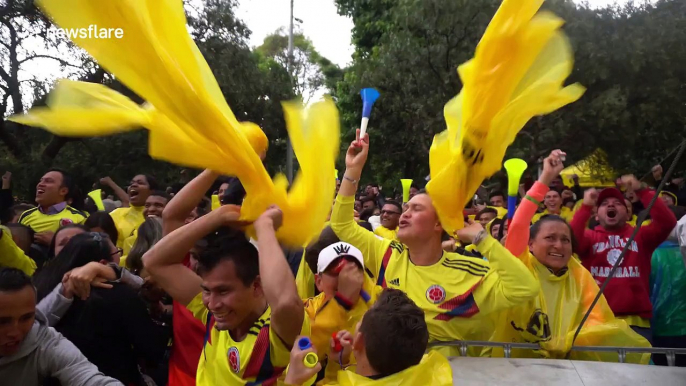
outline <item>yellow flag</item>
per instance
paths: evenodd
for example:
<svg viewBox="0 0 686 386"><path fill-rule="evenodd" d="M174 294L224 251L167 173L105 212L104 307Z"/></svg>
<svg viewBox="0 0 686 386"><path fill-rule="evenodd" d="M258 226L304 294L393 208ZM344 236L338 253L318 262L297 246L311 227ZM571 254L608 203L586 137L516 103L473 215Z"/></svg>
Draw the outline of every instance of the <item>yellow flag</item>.
<svg viewBox="0 0 686 386"><path fill-rule="evenodd" d="M563 23L561 19L548 12L537 13L544 0L504 0L478 45L474 57L457 69L464 86L459 95L447 103L444 108L447 130L435 136L430 152L431 179L427 188L445 230L452 234L464 226L462 210L484 179L500 170L506 150L526 122L534 116L549 113L580 98L585 90L581 85L562 86L573 69L573 54L566 36L559 30Z"/></svg>
<svg viewBox="0 0 686 386"><path fill-rule="evenodd" d="M121 29L122 37L98 38L79 33L73 40L119 80L148 103L142 108L124 96L102 85L62 80L51 94L46 108L33 109L27 115L11 119L29 125L41 126L54 133L64 136L100 136L144 127L149 130L149 152L152 157L188 167L211 169L223 174L238 176L246 191L246 199L241 212L243 220L254 220L271 204L278 204L284 212L284 224L277 234L281 242L293 246L302 246L318 234L327 218L334 192L334 161L337 155L340 132L337 108L330 99L317 103L306 112L301 104L289 103L284 105L288 129L301 170L287 194L285 178L277 176L272 182L259 156L267 148L267 139L259 126L248 122L239 122L227 104L210 69L188 32L182 2L178 0L129 0L107 1L77 0L38 0L38 6L62 28L86 32L92 25L98 30Z"/></svg>

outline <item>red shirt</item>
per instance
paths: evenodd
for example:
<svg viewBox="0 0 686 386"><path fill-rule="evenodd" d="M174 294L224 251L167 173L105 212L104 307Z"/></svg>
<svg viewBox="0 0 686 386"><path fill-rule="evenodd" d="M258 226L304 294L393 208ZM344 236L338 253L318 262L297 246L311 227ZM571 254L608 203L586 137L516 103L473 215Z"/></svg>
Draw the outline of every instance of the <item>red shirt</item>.
<svg viewBox="0 0 686 386"><path fill-rule="evenodd" d="M652 305L650 301L649 281L652 255L655 249L665 240L676 225L676 218L666 205L658 198L650 212L652 222L648 225L642 226L627 252L621 265L603 293L616 316L635 315L645 318L652 318ZM589 270L599 286L603 284L629 238L634 231L634 227L627 225L617 230L607 230L599 225L592 230L586 229L586 225L591 216L591 206L582 205L576 213L570 225L579 244L578 253L584 266ZM636 193L646 208L655 192L644 188Z"/></svg>
<svg viewBox="0 0 686 386"><path fill-rule="evenodd" d="M193 315L184 305L174 301L173 304L173 341L172 350L169 362L169 373L168 386L196 386L196 376L198 363L202 352L205 333L205 327L202 322L195 318ZM189 255L184 261L184 265L189 266Z"/></svg>

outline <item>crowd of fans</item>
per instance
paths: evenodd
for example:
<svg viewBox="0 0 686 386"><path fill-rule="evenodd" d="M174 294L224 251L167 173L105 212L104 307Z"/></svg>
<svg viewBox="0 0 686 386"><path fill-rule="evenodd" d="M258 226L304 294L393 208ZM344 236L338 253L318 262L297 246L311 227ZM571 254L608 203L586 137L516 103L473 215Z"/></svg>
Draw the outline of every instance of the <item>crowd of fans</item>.
<svg viewBox="0 0 686 386"><path fill-rule="evenodd" d="M427 374L451 374L446 357L460 354L439 342L461 340L536 343L539 350L513 350L514 357L614 360L609 356L585 356L570 352L572 335L614 266L619 265L575 344L686 347L686 218L679 204L686 203L684 178L673 178L649 210L655 191L631 175L619 177L616 188L566 187L560 176L566 154L556 149L544 161L538 182L520 188L517 208L507 208L507 196L497 189L477 195L464 212L466 226L451 236L444 232L429 194L412 184L407 202L400 196L387 196L379 185L358 186L369 149L369 138L354 140L346 154L346 170L337 184L331 215L319 238L297 250L280 246L275 235L282 221L279 207L270 207L251 224L240 220L240 205L246 192L236 178L225 178L207 169L189 182L163 189L152 175L134 175L125 191L109 178L102 178L99 188L82 199L68 171L49 169L36 185L35 201L23 202L13 196L10 172L3 175L0 207L0 379L16 379L16 384L111 385L325 384L340 381L411 379ZM502 356L502 350L470 347L469 355ZM320 363L306 367L302 358L315 351ZM632 239L638 216L647 210L647 218ZM656 182L662 181L662 167L651 170ZM298 340L308 336L312 347L299 347ZM653 355L652 362L666 365L665 356ZM636 355L635 362L647 363L647 356ZM677 355L677 365L686 366L686 358ZM435 375L431 383L442 384L441 375ZM246 237L246 226L256 238Z"/></svg>

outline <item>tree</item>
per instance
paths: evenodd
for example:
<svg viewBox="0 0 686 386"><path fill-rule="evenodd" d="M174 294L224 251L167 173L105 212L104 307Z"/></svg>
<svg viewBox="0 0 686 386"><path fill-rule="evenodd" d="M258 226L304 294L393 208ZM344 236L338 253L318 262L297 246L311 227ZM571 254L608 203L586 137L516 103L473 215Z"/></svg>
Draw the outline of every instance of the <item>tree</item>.
<svg viewBox="0 0 686 386"><path fill-rule="evenodd" d="M598 148L604 149L612 166L618 170L646 171L678 143L679 133L684 133L685 106L681 97L686 79L685 68L681 65L686 59L686 29L678 27L686 22L686 6L682 1L664 0L651 4L617 6L594 10L563 0L550 0L543 5L567 21L565 28L575 50L575 70L569 82L577 81L588 87L587 93L577 102L545 117L536 118L527 124L509 151L509 156L521 157L533 165L553 148L563 148L570 154L569 161L581 159ZM357 47L354 62L335 92L345 127L357 127L360 119L361 102L358 93L362 87L377 87L383 94L375 106L370 131L373 138L373 148L366 178L397 186L397 179L403 177L421 179L428 174L428 148L434 135L445 128L442 110L445 103L459 92L461 84L455 68L473 56L474 49L500 2L496 0L406 0L390 1L336 0L340 13L352 17L354 23L353 40ZM348 131L346 139L352 139L353 131Z"/></svg>
<svg viewBox="0 0 686 386"><path fill-rule="evenodd" d="M287 68L292 81L295 94L303 98L305 104L324 86L334 86L336 81L342 78L342 72L335 64L318 53L310 39L306 37L300 32L294 33L293 40L293 55L290 64L288 58L288 35L282 27L275 32L265 38L262 45L255 50L267 60L273 60L282 67Z"/></svg>

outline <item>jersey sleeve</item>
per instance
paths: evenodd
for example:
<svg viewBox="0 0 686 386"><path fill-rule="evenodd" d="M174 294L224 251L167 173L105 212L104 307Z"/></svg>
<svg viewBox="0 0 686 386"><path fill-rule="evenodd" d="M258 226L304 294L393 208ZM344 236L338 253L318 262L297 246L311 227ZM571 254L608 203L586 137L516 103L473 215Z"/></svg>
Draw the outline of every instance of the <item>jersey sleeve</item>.
<svg viewBox="0 0 686 386"><path fill-rule="evenodd" d="M6 229L0 228L0 267L9 267L18 269L22 271L28 276L32 276L36 269L37 268L35 263L32 259L25 255L23 251L16 245L10 233Z"/></svg>
<svg viewBox="0 0 686 386"><path fill-rule="evenodd" d="M186 307L193 315L196 319L200 320L204 324L206 325L209 311L205 306L202 299L202 293L198 293L191 301Z"/></svg>
<svg viewBox="0 0 686 386"><path fill-rule="evenodd" d="M274 329L270 327L269 331L270 351L270 357L271 363L275 366L284 368L289 364L291 347L287 347L287 346L278 335ZM310 336L311 330L309 317L305 311L304 312L303 322L299 336ZM296 342L291 342L290 345L294 344Z"/></svg>
<svg viewBox="0 0 686 386"><path fill-rule="evenodd" d="M336 198L330 222L331 227L341 241L351 244L359 249L363 254L365 265L376 272L379 268L384 253L391 241L381 239L371 232L363 228L356 223L354 219L354 196L344 196L338 195Z"/></svg>
<svg viewBox="0 0 686 386"><path fill-rule="evenodd" d="M490 264L490 269L479 286L474 290L474 297L477 305L483 314L487 314L512 307L521 304L537 295L540 290L539 283L523 262L518 259L495 239L488 235L478 246L479 251L487 258Z"/></svg>

